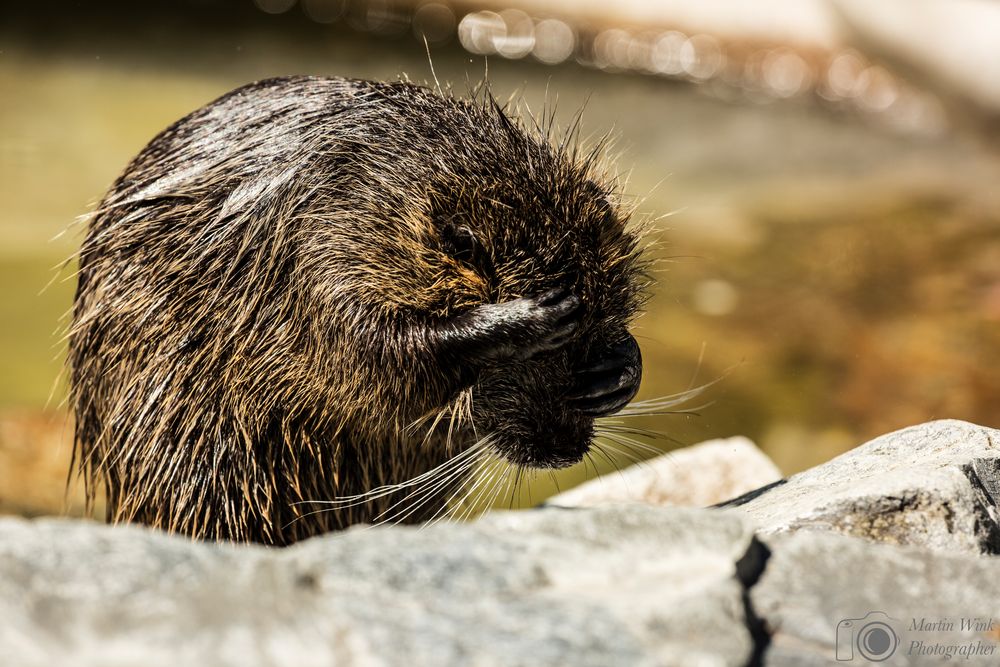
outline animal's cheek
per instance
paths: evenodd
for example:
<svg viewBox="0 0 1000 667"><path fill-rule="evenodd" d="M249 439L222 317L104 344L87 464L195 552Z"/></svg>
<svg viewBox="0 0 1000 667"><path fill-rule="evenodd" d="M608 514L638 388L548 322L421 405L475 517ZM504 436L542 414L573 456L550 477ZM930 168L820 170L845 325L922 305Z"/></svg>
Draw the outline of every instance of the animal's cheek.
<svg viewBox="0 0 1000 667"><path fill-rule="evenodd" d="M489 291L486 281L474 271L449 258L442 258L441 263L428 273L431 277L423 289L426 295L422 310L436 317L445 318L452 317L484 303L488 302Z"/></svg>
<svg viewBox="0 0 1000 667"><path fill-rule="evenodd" d="M487 280L476 271L466 266L459 265L456 269L454 275L454 291L460 300L462 306L477 305L488 301L489 293L489 286Z"/></svg>

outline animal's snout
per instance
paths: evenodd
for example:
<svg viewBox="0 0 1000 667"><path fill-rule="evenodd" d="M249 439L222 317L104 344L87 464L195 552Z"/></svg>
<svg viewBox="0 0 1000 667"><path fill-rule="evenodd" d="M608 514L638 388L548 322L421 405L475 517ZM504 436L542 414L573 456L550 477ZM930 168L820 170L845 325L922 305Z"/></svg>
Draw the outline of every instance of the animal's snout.
<svg viewBox="0 0 1000 667"><path fill-rule="evenodd" d="M613 414L628 404L638 391L642 373L642 362L640 349L633 336L629 335L623 341L603 351L592 360L574 370L574 382L567 396L569 406L590 417L601 417Z"/></svg>

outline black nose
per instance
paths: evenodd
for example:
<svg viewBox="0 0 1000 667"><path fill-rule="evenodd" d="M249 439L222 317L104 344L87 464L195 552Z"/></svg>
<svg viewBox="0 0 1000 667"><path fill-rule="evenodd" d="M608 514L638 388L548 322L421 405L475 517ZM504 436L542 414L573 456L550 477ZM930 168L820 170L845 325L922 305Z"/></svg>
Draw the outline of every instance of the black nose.
<svg viewBox="0 0 1000 667"><path fill-rule="evenodd" d="M629 335L625 340L604 352L594 360L577 369L574 374L574 383L567 397L568 405L591 417L601 417L613 414L628 404L638 391L642 373L642 361L639 347L633 336Z"/></svg>

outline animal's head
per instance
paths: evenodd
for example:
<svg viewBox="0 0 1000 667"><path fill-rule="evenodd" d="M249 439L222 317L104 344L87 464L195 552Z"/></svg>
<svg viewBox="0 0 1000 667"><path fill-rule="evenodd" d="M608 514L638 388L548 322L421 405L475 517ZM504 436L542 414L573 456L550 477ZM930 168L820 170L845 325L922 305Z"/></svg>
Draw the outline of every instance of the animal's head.
<svg viewBox="0 0 1000 667"><path fill-rule="evenodd" d="M579 461L590 448L595 418L615 413L635 395L641 376L641 356L628 327L642 305L646 281L638 231L632 227L613 187L595 166L595 155L578 158L573 148L555 148L546 140L513 124L498 108L484 110L495 115L485 119L495 131L489 142L474 142L475 150L489 150L492 154L463 156L473 164L489 165L488 171L463 173L460 187L439 186L432 199L437 248L459 267L468 282L469 294L477 292L489 303L502 303L560 288L580 299L579 325L564 345L524 359L509 359L487 366L472 389L472 414L477 436L488 435L495 449L512 463L534 467L562 467Z"/></svg>

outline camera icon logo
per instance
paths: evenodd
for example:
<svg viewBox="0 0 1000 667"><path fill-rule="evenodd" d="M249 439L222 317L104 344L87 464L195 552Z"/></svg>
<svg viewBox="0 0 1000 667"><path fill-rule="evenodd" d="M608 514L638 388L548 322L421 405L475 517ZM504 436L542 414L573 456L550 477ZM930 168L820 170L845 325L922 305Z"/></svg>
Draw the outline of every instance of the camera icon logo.
<svg viewBox="0 0 1000 667"><path fill-rule="evenodd" d="M899 639L890 617L882 611L871 611L862 617L842 619L838 624L836 634L836 660L841 661L852 661L858 656L871 662L881 662L892 656L898 647Z"/></svg>

